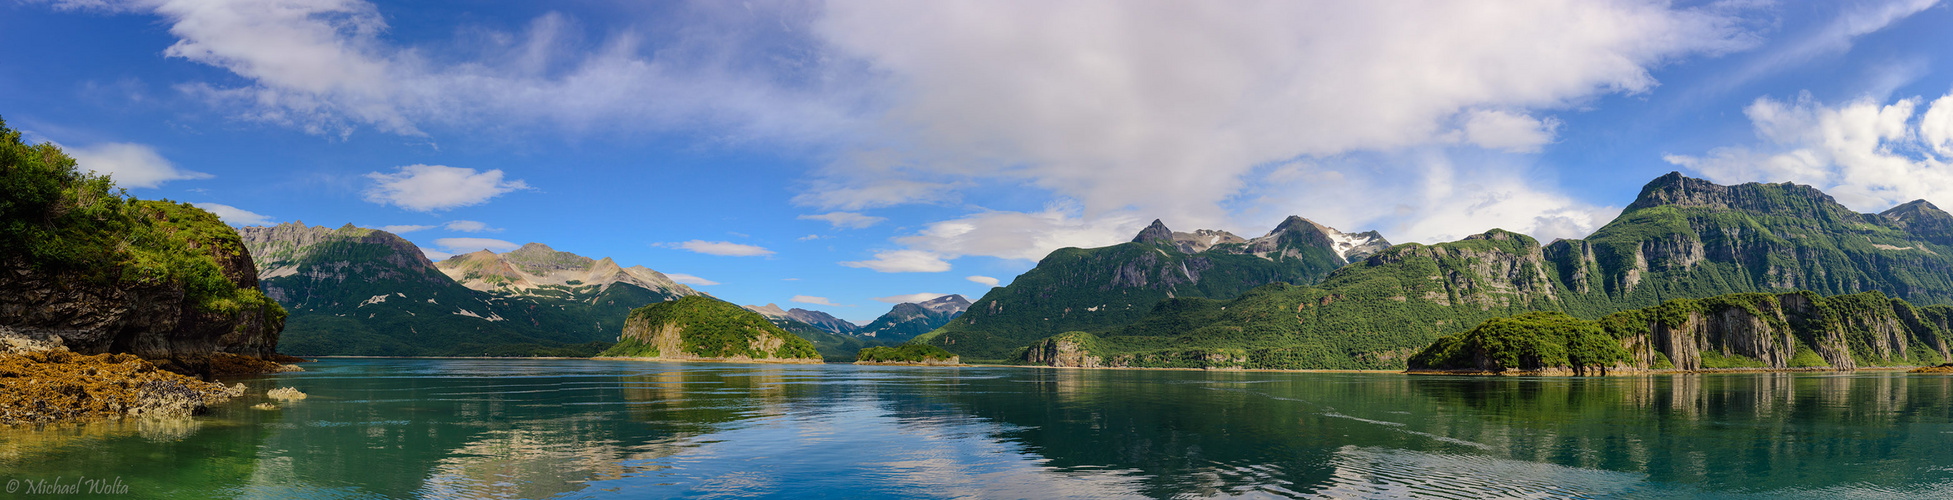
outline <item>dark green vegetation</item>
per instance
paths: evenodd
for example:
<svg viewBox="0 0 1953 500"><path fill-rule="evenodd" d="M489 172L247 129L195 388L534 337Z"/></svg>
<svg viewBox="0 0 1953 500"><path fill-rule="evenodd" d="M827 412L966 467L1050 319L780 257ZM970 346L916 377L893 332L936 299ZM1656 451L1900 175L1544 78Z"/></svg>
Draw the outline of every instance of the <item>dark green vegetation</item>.
<svg viewBox="0 0 1953 500"><path fill-rule="evenodd" d="M668 359L703 358L816 359L820 357L813 344L778 327L759 314L730 303L706 296L688 296L665 302L655 303L633 310L625 323L624 333L615 346L603 352L602 356L663 358Z"/></svg>
<svg viewBox="0 0 1953 500"><path fill-rule="evenodd" d="M1587 321L1628 309L1653 307L1671 299L1806 289L1825 296L1874 291L1920 304L1953 303L1953 249L1948 215L1922 200L1875 215L1854 213L1815 189L1786 183L1722 186L1672 173L1652 181L1621 215L1585 240L1559 240L1543 246L1530 237L1497 229L1448 244L1400 244L1337 270L1314 286L1268 285L1229 300L1190 298L1162 301L1130 324L1096 328L1047 328L1045 336L1073 329L1092 332L1098 340L1090 353L1108 366L1163 366L1281 368L1396 369L1440 336L1462 332L1489 319L1536 311L1559 311ZM945 328L930 342L960 353L995 352L995 346L978 337L979 349L964 349L955 329ZM1711 351L1700 360L1704 364L1737 363Z"/></svg>
<svg viewBox="0 0 1953 500"><path fill-rule="evenodd" d="M855 361L877 363L950 363L956 361L957 356L941 348L925 344L905 344L894 347L872 347L860 350Z"/></svg>
<svg viewBox="0 0 1953 500"><path fill-rule="evenodd" d="M1017 356L1030 342L1062 331L1102 331L1133 323L1150 313L1155 305L1172 298L1234 298L1257 286L1273 283L1312 285L1346 262L1326 234L1330 229L1293 216L1268 235L1245 243L1222 243L1194 252L1174 241L1149 234L1167 230L1157 223L1133 242L1095 249L1065 248L1053 252L1006 287L993 289L947 326L916 338L975 360L1000 360Z"/></svg>
<svg viewBox="0 0 1953 500"><path fill-rule="evenodd" d="M1579 375L1592 371L1600 375L1628 357L1619 339L1609 336L1594 322L1580 320L1559 312L1532 312L1508 318L1493 318L1465 333L1444 337L1409 360L1411 368L1466 369L1498 372L1509 370L1534 371L1555 368L1569 368Z"/></svg>
<svg viewBox="0 0 1953 500"><path fill-rule="evenodd" d="M285 352L302 355L463 356L591 356L608 348L622 332L623 321L632 308L674 298L672 289L653 290L634 282L535 284L518 292L472 290L443 273L411 243L385 231L346 226L336 229L289 223L271 227L249 227L241 229L258 260L266 292L293 312L285 336ZM600 262L542 248L540 252L517 254L535 261L520 261L540 270L552 265L593 265ZM604 269L620 272L613 263Z"/></svg>

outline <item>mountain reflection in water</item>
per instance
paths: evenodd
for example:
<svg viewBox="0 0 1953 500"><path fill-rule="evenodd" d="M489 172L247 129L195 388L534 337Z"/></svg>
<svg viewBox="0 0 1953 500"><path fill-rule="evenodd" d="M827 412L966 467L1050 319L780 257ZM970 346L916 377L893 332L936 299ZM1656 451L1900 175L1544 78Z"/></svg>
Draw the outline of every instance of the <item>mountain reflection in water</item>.
<svg viewBox="0 0 1953 500"><path fill-rule="evenodd" d="M1688 375L1593 378L1478 378L1370 374L746 365L562 360L403 360L335 359L309 365L306 372L243 381L258 395L275 386L294 386L312 396L271 411L249 409L255 397L239 399L195 420L115 422L37 430L0 430L0 467L13 480L118 476L135 497L205 496L299 498L805 497L980 498L1245 496L1362 498L1609 497L1946 497L1953 480L1953 377L1888 372Z"/></svg>

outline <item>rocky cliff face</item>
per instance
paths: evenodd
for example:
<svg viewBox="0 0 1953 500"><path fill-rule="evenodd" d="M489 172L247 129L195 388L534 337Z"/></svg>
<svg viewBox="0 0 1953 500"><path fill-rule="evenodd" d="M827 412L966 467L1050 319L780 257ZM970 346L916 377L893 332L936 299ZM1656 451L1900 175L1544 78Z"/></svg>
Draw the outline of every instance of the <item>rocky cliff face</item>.
<svg viewBox="0 0 1953 500"><path fill-rule="evenodd" d="M97 269L61 269L50 266L37 266L20 257L0 261L0 336L8 350L20 351L64 348L83 354L129 353L194 372L207 372L210 356L220 353L263 358L275 356L286 312L259 295L256 269L237 234L210 213L188 206L154 202L138 202L133 209L152 230L183 239L178 255L171 259L176 267L208 266L216 271L215 281L195 285L228 287L215 297L210 290L194 291L186 281L171 279L101 279ZM165 275L181 270L164 270Z"/></svg>

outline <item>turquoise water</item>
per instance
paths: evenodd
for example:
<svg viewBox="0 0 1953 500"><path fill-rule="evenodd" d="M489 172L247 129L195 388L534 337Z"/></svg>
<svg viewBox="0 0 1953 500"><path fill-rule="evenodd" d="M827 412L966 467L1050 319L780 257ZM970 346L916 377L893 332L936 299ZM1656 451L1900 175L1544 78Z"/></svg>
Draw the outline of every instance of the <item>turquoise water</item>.
<svg viewBox="0 0 1953 500"><path fill-rule="evenodd" d="M124 422L63 429L0 431L0 480L33 484L115 481L117 498L609 498L614 497L931 498L1319 497L1330 498L1953 498L1953 377L1888 372L1688 375L1581 379L1432 377L1391 374L1075 370L694 364L567 360L335 360L306 364L306 372L246 380L254 394L187 421ZM265 389L292 386L311 396L275 411L253 410Z"/></svg>

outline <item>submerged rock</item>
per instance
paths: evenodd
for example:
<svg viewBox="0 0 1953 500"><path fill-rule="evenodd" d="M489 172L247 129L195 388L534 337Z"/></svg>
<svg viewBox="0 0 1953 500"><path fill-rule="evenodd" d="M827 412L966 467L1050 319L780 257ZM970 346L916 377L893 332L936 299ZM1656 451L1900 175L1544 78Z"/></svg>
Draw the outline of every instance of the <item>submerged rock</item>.
<svg viewBox="0 0 1953 500"><path fill-rule="evenodd" d="M267 396L273 399L282 400L299 400L306 399L308 395L299 391L294 388L287 387L273 389L267 392Z"/></svg>

